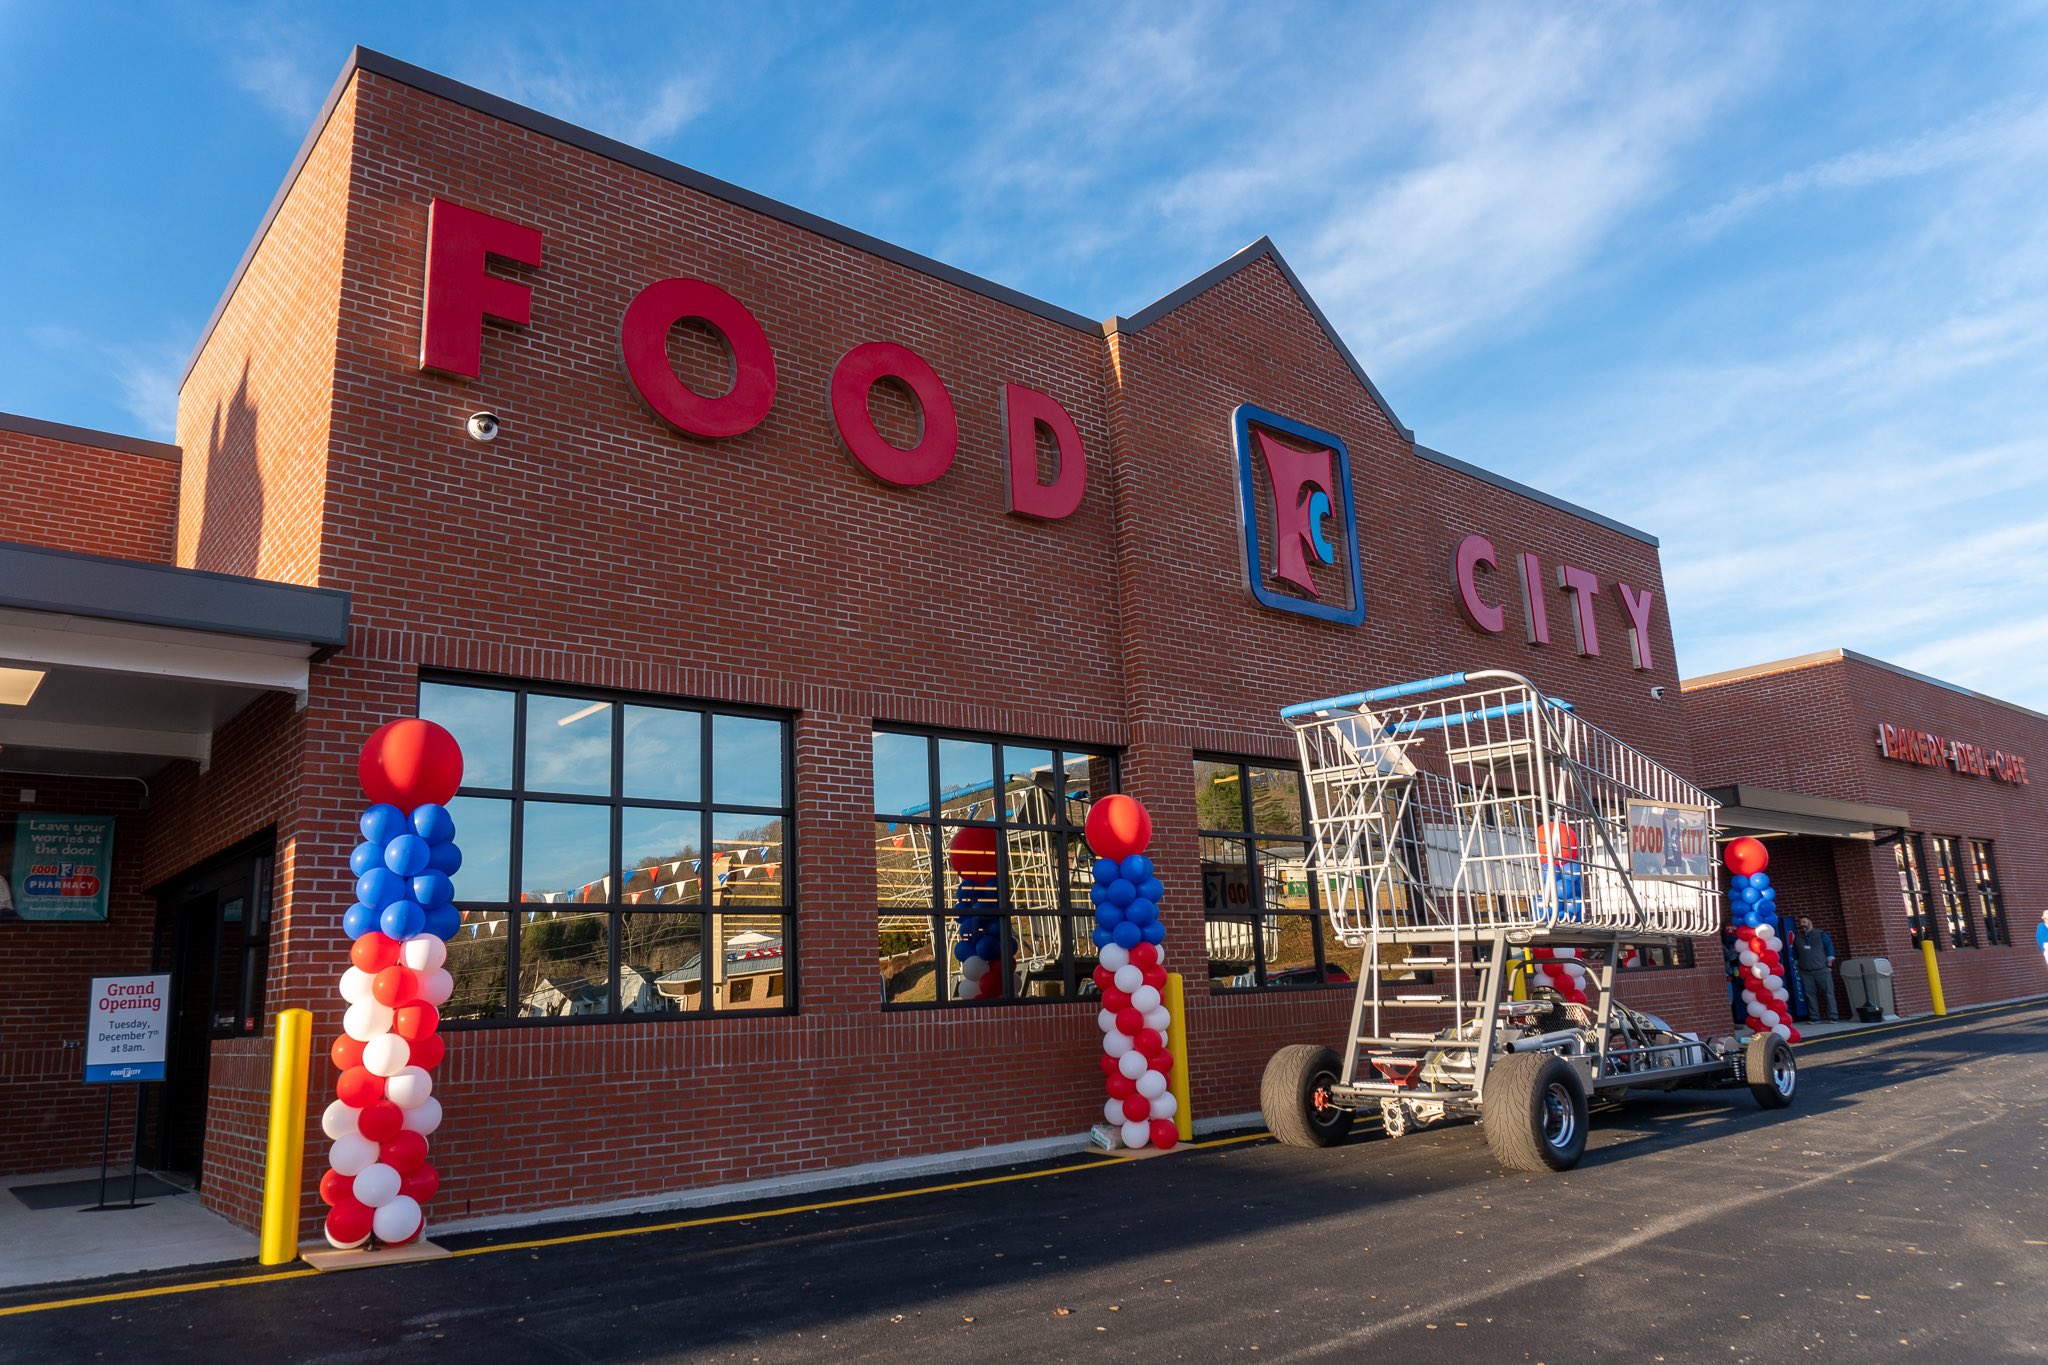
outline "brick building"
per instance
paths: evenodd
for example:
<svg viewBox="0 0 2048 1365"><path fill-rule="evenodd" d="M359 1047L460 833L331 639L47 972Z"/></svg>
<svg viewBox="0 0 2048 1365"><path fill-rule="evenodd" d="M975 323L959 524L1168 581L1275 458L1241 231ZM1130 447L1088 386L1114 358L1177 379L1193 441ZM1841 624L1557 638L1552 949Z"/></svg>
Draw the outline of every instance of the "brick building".
<svg viewBox="0 0 2048 1365"><path fill-rule="evenodd" d="M1466 667L1510 667L1681 772L1693 763L1654 538L1417 444L1271 244L1258 243L1132 317L1093 321L388 58L354 55L204 333L182 386L174 448L0 418L0 659L50 674L23 712L0 718L5 811L117 812L112 902L104 923L0 926L0 971L39 987L1 997L0 1101L45 1115L0 1133L0 1170L54 1169L91 1160L98 1097L82 1093L64 1013L92 975L156 965L179 973L173 1073L140 1114L144 1162L203 1169L208 1204L254 1222L271 1015L305 1005L323 1042L339 1029L360 744L386 720L425 713L464 741L462 932L451 946L436 1219L479 1218L1079 1132L1100 1108L1078 820L1112 787L1152 810L1170 963L1186 974L1196 1115L1251 1111L1264 1059L1283 1042L1342 1038L1358 959L1325 937L1303 861L1286 703ZM986 1000L959 973L944 854L966 829L991 829L1005 859L1005 961ZM1694 1028L1722 1018L1719 961L1706 955L1627 973L1629 1000ZM67 654L48 638L68 630L115 642ZM316 1055L315 1106L333 1079Z"/></svg>

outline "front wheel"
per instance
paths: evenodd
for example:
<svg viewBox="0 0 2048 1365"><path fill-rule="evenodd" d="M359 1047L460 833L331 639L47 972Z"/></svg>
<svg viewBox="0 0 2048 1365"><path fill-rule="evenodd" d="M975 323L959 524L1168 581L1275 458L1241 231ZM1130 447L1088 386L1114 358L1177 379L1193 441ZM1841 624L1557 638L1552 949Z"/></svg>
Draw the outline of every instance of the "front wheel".
<svg viewBox="0 0 2048 1365"><path fill-rule="evenodd" d="M1262 1078L1261 1099L1263 1116L1274 1137L1284 1144L1299 1147L1329 1147L1341 1142L1349 1135L1354 1117L1352 1110L1338 1106L1331 1092L1339 1080L1341 1063L1335 1053L1322 1046L1304 1044L1285 1047L1272 1056Z"/></svg>
<svg viewBox="0 0 2048 1365"><path fill-rule="evenodd" d="M1507 1169L1537 1172L1571 1169L1583 1154L1587 1134L1589 1104L1577 1071L1559 1057L1542 1052L1513 1053L1494 1063L1486 1077L1481 1124L1495 1158Z"/></svg>
<svg viewBox="0 0 2048 1365"><path fill-rule="evenodd" d="M1797 1065L1791 1048L1785 1040L1770 1032L1763 1032L1752 1037L1745 1049L1745 1075L1750 1089L1760 1107L1767 1109L1783 1109L1793 1104L1797 1086Z"/></svg>

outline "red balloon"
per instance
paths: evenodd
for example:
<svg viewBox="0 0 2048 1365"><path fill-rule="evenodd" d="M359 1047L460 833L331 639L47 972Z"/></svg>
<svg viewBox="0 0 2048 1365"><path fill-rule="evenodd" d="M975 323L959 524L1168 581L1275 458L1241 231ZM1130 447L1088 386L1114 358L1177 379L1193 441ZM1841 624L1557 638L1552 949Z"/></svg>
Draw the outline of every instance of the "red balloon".
<svg viewBox="0 0 2048 1365"><path fill-rule="evenodd" d="M412 1130L402 1130L393 1137L380 1144L380 1160L403 1175L419 1168L425 1160L428 1150L428 1144L424 1135Z"/></svg>
<svg viewBox="0 0 2048 1365"><path fill-rule="evenodd" d="M1175 1146L1179 1140L1177 1125L1173 1119L1162 1118L1150 1120L1150 1136L1152 1145L1160 1150L1169 1150Z"/></svg>
<svg viewBox="0 0 2048 1365"><path fill-rule="evenodd" d="M1142 805L1132 798L1121 794L1114 794L1103 798L1094 804L1086 820L1085 835L1090 848L1100 857L1120 859L1142 852L1148 845L1153 830L1149 814Z"/></svg>
<svg viewBox="0 0 2048 1365"><path fill-rule="evenodd" d="M1098 991L1106 991L1114 988L1114 973L1104 966L1098 965L1091 974L1092 978L1098 987Z"/></svg>
<svg viewBox="0 0 2048 1365"><path fill-rule="evenodd" d="M344 1072L362 1065L365 1043L344 1034L336 1038L330 1049L330 1059L336 1068Z"/></svg>
<svg viewBox="0 0 2048 1365"><path fill-rule="evenodd" d="M358 1243L370 1235L373 1224L373 1210L351 1197L332 1206L325 1222L326 1231L332 1240L346 1245Z"/></svg>
<svg viewBox="0 0 2048 1365"><path fill-rule="evenodd" d="M994 878L997 873L996 830L986 827L975 826L959 829L952 840L947 855L949 865L956 874L964 879Z"/></svg>
<svg viewBox="0 0 2048 1365"><path fill-rule="evenodd" d="M392 1031L409 1042L434 1035L438 1028L439 1018L437 1009L432 1005L421 1001L399 1007L395 1012Z"/></svg>
<svg viewBox="0 0 2048 1365"><path fill-rule="evenodd" d="M1145 984L1152 986L1163 994L1168 982L1169 974L1163 966L1156 964L1143 968L1143 976Z"/></svg>
<svg viewBox="0 0 2048 1365"><path fill-rule="evenodd" d="M1546 863L1554 860L1568 862L1578 858L1579 842L1577 834L1569 825L1562 822L1554 822L1538 829L1538 847L1542 860Z"/></svg>
<svg viewBox="0 0 2048 1365"><path fill-rule="evenodd" d="M439 1182L438 1172L431 1163L423 1162L413 1170L402 1174L400 1193L423 1205L432 1198L438 1188Z"/></svg>
<svg viewBox="0 0 2048 1365"><path fill-rule="evenodd" d="M1131 1000L1128 994L1112 986L1102 992L1102 1007L1113 1013L1118 1013L1131 1007Z"/></svg>
<svg viewBox="0 0 2048 1365"><path fill-rule="evenodd" d="M1145 1097L1134 1094L1122 1101L1122 1108L1127 1120L1132 1122L1143 1121L1149 1118L1151 1101Z"/></svg>
<svg viewBox="0 0 2048 1365"><path fill-rule="evenodd" d="M392 722L377 730L365 744L357 767L362 789L373 803L388 803L408 812L424 803L446 804L459 788L464 767L458 743L448 731L427 720L409 718Z"/></svg>
<svg viewBox="0 0 2048 1365"><path fill-rule="evenodd" d="M379 931L371 931L356 939L351 946L350 955L354 965L365 972L373 975L397 963L400 958L400 948L397 942Z"/></svg>
<svg viewBox="0 0 2048 1365"><path fill-rule="evenodd" d="M1170 1078L1173 1064L1173 1057L1170 1051L1163 1050L1147 1058L1151 1068Z"/></svg>
<svg viewBox="0 0 2048 1365"><path fill-rule="evenodd" d="M346 1104L359 1109L366 1109L384 1098L385 1078L373 1075L360 1065L345 1071L336 1084L336 1095Z"/></svg>
<svg viewBox="0 0 2048 1365"><path fill-rule="evenodd" d="M410 1041L409 1064L430 1072L445 1056L445 1041L437 1033Z"/></svg>
<svg viewBox="0 0 2048 1365"><path fill-rule="evenodd" d="M1765 870L1769 861L1768 851L1763 843L1755 838L1743 837L1732 841L1726 846L1723 856L1725 865L1736 875L1749 876Z"/></svg>
<svg viewBox="0 0 2048 1365"><path fill-rule="evenodd" d="M1142 1055L1149 1059L1165 1050L1165 1040L1161 1034L1149 1028L1144 1028L1133 1035L1135 1048Z"/></svg>
<svg viewBox="0 0 2048 1365"><path fill-rule="evenodd" d="M1118 1059L1110 1056L1105 1053L1099 1058L1102 1069L1106 1076L1115 1076L1121 1074L1118 1064Z"/></svg>
<svg viewBox="0 0 2048 1365"><path fill-rule="evenodd" d="M412 1002L418 995L420 985L418 975L407 967L394 965L385 967L375 975L372 984L372 995L379 1003L395 1008Z"/></svg>
<svg viewBox="0 0 2048 1365"><path fill-rule="evenodd" d="M1135 1093L1136 1083L1134 1079L1124 1076L1120 1070L1109 1076L1107 1083L1107 1090L1110 1097L1120 1100L1126 1099Z"/></svg>
<svg viewBox="0 0 2048 1365"><path fill-rule="evenodd" d="M1796 1028L1796 1025L1789 1028L1789 1034L1788 1043L1797 1043L1801 1041L1802 1036L1801 1031Z"/></svg>
<svg viewBox="0 0 2048 1365"><path fill-rule="evenodd" d="M358 1131L367 1139L381 1143L388 1141L402 1131L404 1111L391 1101L379 1099L362 1110L358 1120Z"/></svg>
<svg viewBox="0 0 2048 1365"><path fill-rule="evenodd" d="M1134 1037L1144 1029L1143 1015L1135 1008L1127 1007L1117 1012L1116 1023L1119 1032Z"/></svg>
<svg viewBox="0 0 2048 1365"><path fill-rule="evenodd" d="M331 1169L322 1176L319 1186L319 1196L324 1203L331 1207L336 1206L346 1199L352 1199L353 1179Z"/></svg>
<svg viewBox="0 0 2048 1365"><path fill-rule="evenodd" d="M1143 969L1162 963L1162 956L1160 946L1148 942L1141 942L1129 950L1129 960Z"/></svg>

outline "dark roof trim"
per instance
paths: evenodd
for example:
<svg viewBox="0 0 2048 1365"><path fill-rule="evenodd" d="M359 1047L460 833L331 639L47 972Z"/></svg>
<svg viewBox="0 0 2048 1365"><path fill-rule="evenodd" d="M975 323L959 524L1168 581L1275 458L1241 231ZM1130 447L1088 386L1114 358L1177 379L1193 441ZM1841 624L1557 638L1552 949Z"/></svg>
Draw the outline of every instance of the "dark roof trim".
<svg viewBox="0 0 2048 1365"><path fill-rule="evenodd" d="M49 421L16 414L0 413L0 430L95 448L134 454L175 463L182 463L182 449L176 445Z"/></svg>
<svg viewBox="0 0 2048 1365"><path fill-rule="evenodd" d="M1758 787L1745 784L1709 788L1707 793L1724 806L1738 808L1754 815L1803 818L1865 832L1888 828L1910 827L1910 815L1905 809L1812 796L1804 793Z"/></svg>
<svg viewBox="0 0 2048 1365"><path fill-rule="evenodd" d="M1145 328L1232 275L1262 259L1271 260L1358 380L1396 431L1412 443L1415 434L1399 417L1269 236L1263 236L1229 258L1127 318L1115 316L1102 326L1105 333L1135 332Z"/></svg>
<svg viewBox="0 0 2048 1365"><path fill-rule="evenodd" d="M299 642L325 654L348 644L351 598L346 592L5 542L0 542L0 607L202 631L239 637Z"/></svg>
<svg viewBox="0 0 2048 1365"><path fill-rule="evenodd" d="M1681 690L1710 687L1776 673L1792 671L1838 661L1848 661L1883 670L1901 677L2020 714L2034 720L2048 721L2048 715L2025 706L1917 672L1875 657L1842 647L1681 680Z"/></svg>
<svg viewBox="0 0 2048 1365"><path fill-rule="evenodd" d="M1523 483L1438 451L1423 446L1418 443L1414 448L1418 457L1640 541L1654 548L1661 544L1657 537L1634 527L1541 491Z"/></svg>

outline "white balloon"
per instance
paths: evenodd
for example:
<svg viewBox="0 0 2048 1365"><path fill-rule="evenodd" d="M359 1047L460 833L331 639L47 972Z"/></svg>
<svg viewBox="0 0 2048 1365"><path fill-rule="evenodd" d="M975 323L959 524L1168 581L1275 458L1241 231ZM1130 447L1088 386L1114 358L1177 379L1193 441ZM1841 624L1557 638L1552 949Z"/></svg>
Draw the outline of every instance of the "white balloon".
<svg viewBox="0 0 2048 1365"><path fill-rule="evenodd" d="M1172 1093L1168 1092L1151 1098L1150 1117L1154 1119L1173 1118L1177 1110L1177 1099Z"/></svg>
<svg viewBox="0 0 2048 1365"><path fill-rule="evenodd" d="M401 960L405 966L417 972L423 972L442 967L446 958L446 945L440 938L429 934L422 934L401 944Z"/></svg>
<svg viewBox="0 0 2048 1365"><path fill-rule="evenodd" d="M342 975L339 982L339 992L344 999L351 1004L372 1000L372 985L374 976L352 965Z"/></svg>
<svg viewBox="0 0 2048 1365"><path fill-rule="evenodd" d="M1103 1046L1105 1053L1111 1057L1120 1059L1131 1052L1135 1044L1131 1036L1120 1031L1105 1034Z"/></svg>
<svg viewBox="0 0 2048 1365"><path fill-rule="evenodd" d="M337 1099L328 1105L323 1114L321 1125L323 1132L331 1141L358 1133L358 1123L361 1111Z"/></svg>
<svg viewBox="0 0 2048 1365"><path fill-rule="evenodd" d="M1128 963L1114 971L1116 988L1128 994L1134 993L1145 984L1143 970L1135 965Z"/></svg>
<svg viewBox="0 0 2048 1365"><path fill-rule="evenodd" d="M1766 977L1766 984L1774 994L1782 993L1784 981L1781 975L1774 973Z"/></svg>
<svg viewBox="0 0 2048 1365"><path fill-rule="evenodd" d="M1145 1015L1144 1022L1146 1027L1157 1031L1163 1036L1167 1034L1171 1024L1171 1013L1162 1005Z"/></svg>
<svg viewBox="0 0 2048 1365"><path fill-rule="evenodd" d="M390 1031L394 1016L393 1009L372 1000L351 1004L344 1016L343 1027L348 1036L367 1044L372 1038Z"/></svg>
<svg viewBox="0 0 2048 1365"><path fill-rule="evenodd" d="M1744 948L1738 955L1741 965L1745 967L1754 966L1759 960L1754 952Z"/></svg>
<svg viewBox="0 0 2048 1365"><path fill-rule="evenodd" d="M420 1133L424 1136L430 1135L439 1127L442 1120L442 1107L440 1101L430 1096L414 1107L403 1111L403 1128Z"/></svg>
<svg viewBox="0 0 2048 1365"><path fill-rule="evenodd" d="M379 1153L378 1144L358 1134L350 1134L333 1140L329 1155L329 1167L343 1176L352 1178L377 1160Z"/></svg>
<svg viewBox="0 0 2048 1365"><path fill-rule="evenodd" d="M1161 1000L1160 994L1157 988L1149 985L1142 985L1131 993L1132 1006L1142 1014L1147 1013L1159 1007Z"/></svg>
<svg viewBox="0 0 2048 1365"><path fill-rule="evenodd" d="M989 968L987 961L977 956L965 959L961 964L961 973L968 981L979 981L981 977L985 975Z"/></svg>
<svg viewBox="0 0 2048 1365"><path fill-rule="evenodd" d="M1791 1030L1786 1024L1780 1023L1773 1026L1771 1031L1780 1038L1789 1041Z"/></svg>
<svg viewBox="0 0 2048 1365"><path fill-rule="evenodd" d="M1758 998L1752 990L1744 989L1741 993L1741 997L1745 1005L1755 1005L1759 1003Z"/></svg>
<svg viewBox="0 0 2048 1365"><path fill-rule="evenodd" d="M1148 1069L1144 1074L1137 1078L1136 1087L1137 1093L1148 1099L1152 1099L1167 1092L1169 1085L1167 1077L1155 1070Z"/></svg>
<svg viewBox="0 0 2048 1365"><path fill-rule="evenodd" d="M1563 965L1566 975L1576 980L1587 976L1586 968L1576 962L1569 962Z"/></svg>
<svg viewBox="0 0 2048 1365"><path fill-rule="evenodd" d="M394 1033L385 1033L370 1039L365 1045L362 1065L373 1075L388 1078L405 1069L409 1062L409 1042Z"/></svg>
<svg viewBox="0 0 2048 1365"><path fill-rule="evenodd" d="M453 985L452 975L444 969L435 968L419 973L418 997L428 1003L439 1007L452 995ZM430 942L441 942L429 935Z"/></svg>
<svg viewBox="0 0 2048 1365"><path fill-rule="evenodd" d="M1134 1149L1141 1149L1149 1144L1150 1136L1149 1121L1129 1121L1121 1125L1120 1136L1125 1146Z"/></svg>
<svg viewBox="0 0 2048 1365"><path fill-rule="evenodd" d="M354 1177L352 1189L355 1197L358 1201L374 1209L388 1203L398 1195L401 1187L401 1177L394 1168L379 1161L366 1167Z"/></svg>
<svg viewBox="0 0 2048 1365"><path fill-rule="evenodd" d="M1100 949L1098 959L1101 965L1107 967L1113 972L1120 971L1124 966L1129 964L1129 951L1117 944L1111 942Z"/></svg>
<svg viewBox="0 0 2048 1365"><path fill-rule="evenodd" d="M1780 1022L1780 1015L1774 1010L1767 1008L1760 1011L1759 1016L1767 1028L1776 1025Z"/></svg>
<svg viewBox="0 0 2048 1365"><path fill-rule="evenodd" d="M1149 1064L1144 1055L1134 1050L1125 1051L1118 1059L1118 1069L1125 1077L1136 1080L1149 1069Z"/></svg>
<svg viewBox="0 0 2048 1365"><path fill-rule="evenodd" d="M1116 1013L1105 1008L1098 1011L1098 1026L1105 1034L1116 1031Z"/></svg>
<svg viewBox="0 0 2048 1365"><path fill-rule="evenodd" d="M423 1218L419 1204L411 1196L399 1195L375 1210L373 1217L373 1230L381 1243L398 1243L406 1241L421 1228Z"/></svg>
<svg viewBox="0 0 2048 1365"><path fill-rule="evenodd" d="M1105 1102L1103 1113L1107 1122L1114 1126L1120 1127L1126 1120L1122 1107L1122 1100L1111 1098Z"/></svg>
<svg viewBox="0 0 2048 1365"><path fill-rule="evenodd" d="M402 1109L416 1108L430 1096L432 1091L432 1080L428 1072L416 1066L408 1066L393 1074L387 1081L384 1097Z"/></svg>

